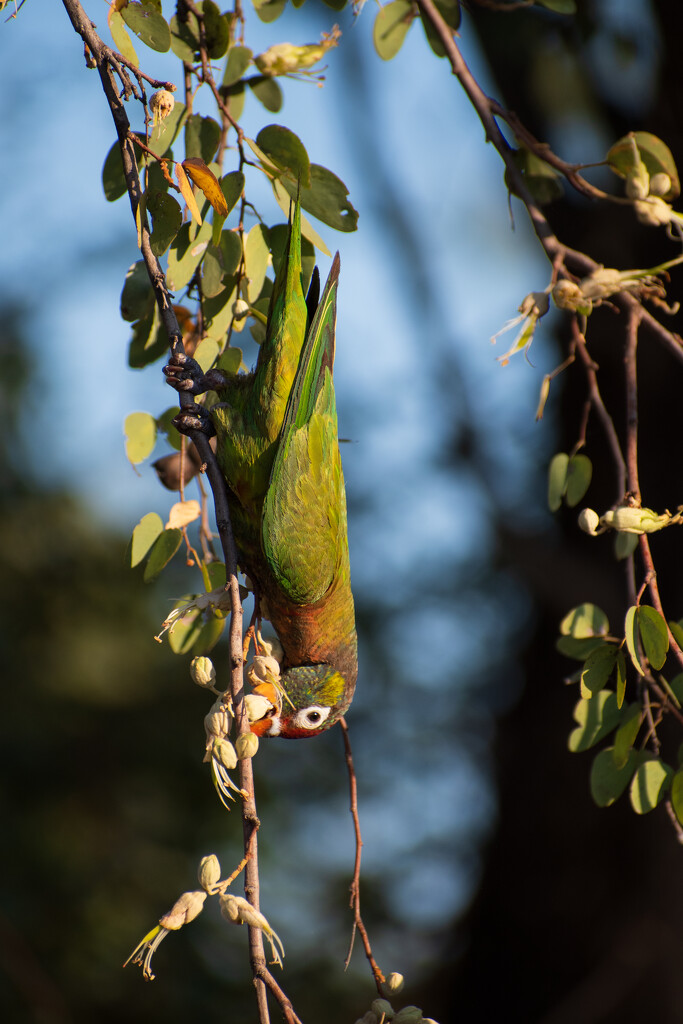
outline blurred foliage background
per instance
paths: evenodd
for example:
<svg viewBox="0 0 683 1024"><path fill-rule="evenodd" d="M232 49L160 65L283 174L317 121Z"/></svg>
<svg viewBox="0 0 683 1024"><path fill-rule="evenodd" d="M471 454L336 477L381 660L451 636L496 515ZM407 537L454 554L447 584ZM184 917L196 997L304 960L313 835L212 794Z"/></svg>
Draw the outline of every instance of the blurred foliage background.
<svg viewBox="0 0 683 1024"><path fill-rule="evenodd" d="M490 155L475 124L471 135L451 113L455 81L420 40L393 63L406 80L436 66L440 85L422 108L421 136L414 118L386 125L385 72L369 46L370 4L334 55L340 82L336 132L351 172L342 174L361 213L359 239L335 238L343 258L339 353L348 339L355 366L340 369L342 433L356 441L344 450L362 667L350 723L358 770L364 839L363 910L380 965L407 975L405 998L439 1021L671 1024L680 1020L681 853L663 811L638 820L624 800L605 811L592 806L587 783L590 756L569 756L566 745L575 693L560 684L569 667L553 650L557 623L569 606L590 598L617 620L624 612L620 573L608 548L576 533L571 511L552 521L543 510L547 456L574 444L583 398L582 377L567 372L554 384L543 427L533 430L536 389L543 373L562 358L551 339L535 343L529 366L500 371L487 348L479 363L470 356L498 328L483 315L504 285L491 268L510 267L529 238L519 210L511 243L501 168L494 202L503 252L499 260L486 219L462 232L447 206L459 160L475 178ZM93 377L69 379L36 312L50 294L32 254L44 243L26 203L0 258L2 380L0 641L6 686L0 729L2 834L0 1000L5 1021L76 1022L255 1018L244 933L223 923L211 909L160 948L153 985L119 964L181 891L193 887L198 858L215 851L227 872L240 858L240 819L223 812L201 763L206 697L188 683L186 663L152 641L171 598L188 589L183 569L151 588L125 566L125 548L135 516L104 514L95 497L103 475L120 472L95 458L103 439L86 414L77 415L83 393L107 390L106 365ZM596 160L627 130L643 128L664 138L683 167L683 85L678 52L683 16L679 4L585 0L574 19L528 9L506 14L471 4L461 29L487 87L568 160ZM369 1006L373 989L359 948L344 976L353 842L340 737L334 731L309 744L263 743L256 763L264 910L286 946L284 985L302 1019L351 1023ZM678 437L680 388L670 360L648 340L640 351L642 484L650 508L675 507L680 501L680 471L664 440ZM676 245L613 209L567 195L548 210L559 238L612 267L646 267L676 254ZM476 256L478 281L470 306L450 305L446 271L435 272L432 248L442 225L427 176L430 131L453 153L440 167L449 244L464 263ZM2 49L19 44L57 67L80 65L81 53L66 20L50 41L36 32L38 5L28 0L16 23L2 25ZM94 249L73 243L72 273L93 288L84 265L94 257L120 280L135 255L124 208L119 234L102 238L96 222L87 225ZM31 90L17 93L5 129L3 181L12 161L25 166L24 135L59 132L59 108L20 114ZM594 313L591 351L614 383L605 398L618 404L621 359L614 313ZM681 543L673 530L656 537L664 595L681 615ZM364 213L383 235L366 293L359 284ZM312 2L291 14L287 29L313 38L331 12ZM41 408L53 391L94 457L90 464L55 412L47 425ZM596 436L593 507L609 504L608 462ZM66 326L84 352L94 333L85 295ZM125 362L126 327L120 324L120 349L104 352L104 363ZM401 329L411 338L403 365L390 350ZM542 263L515 299L548 280ZM98 91L94 79L80 75L75 94ZM521 379L531 382L526 405L513 403ZM392 130L405 138L397 151L385 141ZM69 142L84 146L84 121ZM424 179L422 191L405 193L413 179ZM422 448L414 443L416 421L424 432ZM116 319L115 299L102 316Z"/></svg>

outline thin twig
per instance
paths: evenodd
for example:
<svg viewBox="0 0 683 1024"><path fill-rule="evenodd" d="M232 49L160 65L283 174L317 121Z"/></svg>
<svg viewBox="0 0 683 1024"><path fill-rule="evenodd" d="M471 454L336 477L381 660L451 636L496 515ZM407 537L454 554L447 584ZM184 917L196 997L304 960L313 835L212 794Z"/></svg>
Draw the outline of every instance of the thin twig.
<svg viewBox="0 0 683 1024"><path fill-rule="evenodd" d="M350 887L350 904L354 914L354 921L350 945L345 964L345 969L348 967L352 953L356 929L361 936L366 956L371 968L377 989L380 995L384 995L381 985L385 981L385 977L374 958L368 935L362 919L360 908L360 875L362 840L358 811L357 794L357 782L348 728L345 719L341 717L340 721L345 751L345 758L349 777L350 809L353 821L356 845L356 849L353 878Z"/></svg>

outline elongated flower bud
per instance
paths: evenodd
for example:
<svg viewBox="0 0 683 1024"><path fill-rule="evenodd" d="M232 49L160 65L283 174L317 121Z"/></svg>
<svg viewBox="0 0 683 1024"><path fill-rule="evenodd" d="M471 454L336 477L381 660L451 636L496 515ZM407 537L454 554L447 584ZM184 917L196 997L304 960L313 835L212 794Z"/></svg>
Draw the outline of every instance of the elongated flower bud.
<svg viewBox="0 0 683 1024"><path fill-rule="evenodd" d="M160 925L167 930L177 930L197 917L202 910L207 893L200 891L193 891L182 894L173 906L160 920Z"/></svg>
<svg viewBox="0 0 683 1024"><path fill-rule="evenodd" d="M216 855L212 854L202 858L200 862L198 873L198 880L203 889L208 890L212 888L219 880L221 871L219 861Z"/></svg>

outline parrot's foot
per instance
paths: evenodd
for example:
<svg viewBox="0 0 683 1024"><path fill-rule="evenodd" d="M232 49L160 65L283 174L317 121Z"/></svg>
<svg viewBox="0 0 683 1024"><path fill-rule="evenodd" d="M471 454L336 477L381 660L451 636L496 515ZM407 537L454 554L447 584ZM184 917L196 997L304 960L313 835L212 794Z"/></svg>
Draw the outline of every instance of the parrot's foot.
<svg viewBox="0 0 683 1024"><path fill-rule="evenodd" d="M205 374L199 364L193 359L183 353L174 353L169 362L162 370L169 385L179 392L188 392L194 395L200 395L210 391L218 391L225 388L228 378L221 370L215 369L210 370Z"/></svg>
<svg viewBox="0 0 683 1024"><path fill-rule="evenodd" d="M174 417L172 422L181 434L188 435L195 431L199 431L211 438L216 432L210 414L203 406L197 405L188 409L183 409Z"/></svg>

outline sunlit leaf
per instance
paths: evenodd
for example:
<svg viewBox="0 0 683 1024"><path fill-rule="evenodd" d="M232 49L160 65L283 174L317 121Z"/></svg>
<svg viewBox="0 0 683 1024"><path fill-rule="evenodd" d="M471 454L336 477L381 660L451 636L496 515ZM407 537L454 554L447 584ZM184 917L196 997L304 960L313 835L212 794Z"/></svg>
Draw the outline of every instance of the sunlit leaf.
<svg viewBox="0 0 683 1024"><path fill-rule="evenodd" d="M617 647L613 644L604 644L592 651L586 660L581 676L581 683L593 694L604 688L614 668L617 656Z"/></svg>
<svg viewBox="0 0 683 1024"><path fill-rule="evenodd" d="M149 190L146 194L147 211L151 215L153 227L150 239L151 248L155 256L160 257L164 254L177 234L182 224L182 212L179 204L170 194L156 190Z"/></svg>
<svg viewBox="0 0 683 1024"><path fill-rule="evenodd" d="M181 529L200 518L201 514L201 507L198 501L194 499L191 499L175 503L171 508L169 512L169 519L164 529Z"/></svg>
<svg viewBox="0 0 683 1024"><path fill-rule="evenodd" d="M253 5L260 20L266 23L274 22L282 13L286 5L286 0L252 0Z"/></svg>
<svg viewBox="0 0 683 1024"><path fill-rule="evenodd" d="M660 173L667 174L671 180L671 187L663 198L671 201L680 194L680 184L676 165L669 147L658 137L648 132L636 131L631 134L635 140L640 159L645 165L650 177ZM630 133L612 146L608 152L606 160L611 169L621 177L626 177L635 170L636 159Z"/></svg>
<svg viewBox="0 0 683 1024"><path fill-rule="evenodd" d="M556 512L561 506L563 497L566 491L569 460L569 456L565 453L557 453L551 460L549 467L548 480L548 504L551 512Z"/></svg>
<svg viewBox="0 0 683 1024"><path fill-rule="evenodd" d="M640 605L637 612L638 620L638 626L645 654L652 667L657 670L661 669L665 662L669 646L668 630L666 622L658 611L651 606Z"/></svg>
<svg viewBox="0 0 683 1024"><path fill-rule="evenodd" d="M109 26L113 41L115 50L132 63L135 67L139 67L139 61L131 39L127 31L122 17L120 12L112 7L109 12L108 19Z"/></svg>
<svg viewBox="0 0 683 1024"><path fill-rule="evenodd" d="M292 132L284 126L274 124L265 127L259 133L256 140L258 146L279 170L288 172L295 182L300 182L302 188L310 188L310 163L307 152L300 139Z"/></svg>
<svg viewBox="0 0 683 1024"><path fill-rule="evenodd" d="M131 567L135 567L143 560L154 543L163 530L163 523L161 517L156 513L147 513L139 522L133 530L131 546Z"/></svg>
<svg viewBox="0 0 683 1024"><path fill-rule="evenodd" d="M202 225L202 218L189 180L182 163L176 163L175 168L175 175L182 195L193 219L198 225Z"/></svg>
<svg viewBox="0 0 683 1024"><path fill-rule="evenodd" d="M616 691L618 707L621 708L624 701L626 685L626 663L622 648L620 648L617 655L616 672Z"/></svg>
<svg viewBox="0 0 683 1024"><path fill-rule="evenodd" d="M180 451L181 447L181 436L172 420L179 414L179 406L175 405L164 411L157 419L157 427L160 432L164 434L168 442L176 451Z"/></svg>
<svg viewBox="0 0 683 1024"><path fill-rule="evenodd" d="M167 352L168 339L160 319L157 306L155 301L148 315L134 323L128 356L129 367L139 369L155 361Z"/></svg>
<svg viewBox="0 0 683 1024"><path fill-rule="evenodd" d="M195 360L198 362L203 372L207 372L212 367L216 360L220 351L219 346L216 340L206 336L198 345L194 355Z"/></svg>
<svg viewBox="0 0 683 1024"><path fill-rule="evenodd" d="M207 52L210 60L218 60L224 56L227 50L230 38L229 24L225 15L221 14L220 10L214 0L204 0L202 7Z"/></svg>
<svg viewBox="0 0 683 1024"><path fill-rule="evenodd" d="M604 612L597 606L590 603L584 603L574 608L565 616L560 624L560 631L562 635L580 639L598 636L605 636L609 631L609 622Z"/></svg>
<svg viewBox="0 0 683 1024"><path fill-rule="evenodd" d="M205 252L212 234L212 227L207 220L194 237L190 240L190 224L184 224L178 233L169 251L167 277L168 285L171 291L177 291L183 288L188 284Z"/></svg>
<svg viewBox="0 0 683 1024"><path fill-rule="evenodd" d="M141 40L146 45L158 52L167 52L171 45L171 35L169 26L162 16L153 0L143 0L136 2L132 1L120 11L126 24Z"/></svg>
<svg viewBox="0 0 683 1024"><path fill-rule="evenodd" d="M626 712L623 720L615 734L614 746L612 750L612 757L616 768L622 768L627 763L630 752L635 742L643 717L643 713L639 704L633 704Z"/></svg>
<svg viewBox="0 0 683 1024"><path fill-rule="evenodd" d="M247 297L251 303L255 302L261 291L270 259L270 253L267 237L263 225L259 223L251 228L245 239L244 246L245 270L248 282L247 287Z"/></svg>
<svg viewBox="0 0 683 1024"><path fill-rule="evenodd" d="M673 776L673 770L658 759L652 758L639 765L632 779L630 791L631 804L636 813L643 814L650 812L659 804L666 794Z"/></svg>
<svg viewBox="0 0 683 1024"><path fill-rule="evenodd" d="M569 507L574 507L580 502L588 489L592 476L592 462L585 454L576 454L569 459L567 470L567 479L565 500Z"/></svg>
<svg viewBox="0 0 683 1024"><path fill-rule="evenodd" d="M191 64L199 54L199 30L197 20L193 13L188 11L186 19L181 22L175 14L170 21L171 43L171 48L176 57Z"/></svg>
<svg viewBox="0 0 683 1024"><path fill-rule="evenodd" d="M226 373L237 374L242 364L243 353L240 348L229 346L223 352L218 359L217 366Z"/></svg>
<svg viewBox="0 0 683 1024"><path fill-rule="evenodd" d="M625 790L631 780L640 760L639 756L633 749L629 750L623 764L617 765L613 757L613 748L608 747L597 754L593 761L590 776L590 789L593 800L600 807L607 807L614 803Z"/></svg>
<svg viewBox="0 0 683 1024"><path fill-rule="evenodd" d="M411 26L416 14L416 10L411 0L394 0L378 9L373 28L373 40L376 52L385 61L392 59L399 51Z"/></svg>
<svg viewBox="0 0 683 1024"><path fill-rule="evenodd" d="M128 414L124 422L124 431L126 438L126 455L131 463L138 464L148 457L155 447L157 430L155 418L145 411Z"/></svg>
<svg viewBox="0 0 683 1024"><path fill-rule="evenodd" d="M220 246L222 256L224 273L227 275L235 274L239 266L240 261L242 257L242 249L239 234L235 231L225 230L221 233Z"/></svg>
<svg viewBox="0 0 683 1024"><path fill-rule="evenodd" d="M120 313L123 321L132 322L141 319L150 314L154 305L154 295L145 263L141 260L132 264L128 269L120 300Z"/></svg>
<svg viewBox="0 0 683 1024"><path fill-rule="evenodd" d="M213 245L209 245L206 250L202 264L201 276L202 282L202 293L205 297L209 298L219 294L223 287L223 277L224 271L223 267L221 250Z"/></svg>
<svg viewBox="0 0 683 1024"><path fill-rule="evenodd" d="M222 82L223 86L229 86L234 84L241 79L251 63L253 56L253 52L249 47L240 45L230 47Z"/></svg>
<svg viewBox="0 0 683 1024"><path fill-rule="evenodd" d="M638 610L636 606L633 606L628 609L625 619L625 634L626 644L633 663L640 676L644 675L644 670L640 661L638 649L638 629L637 614Z"/></svg>
<svg viewBox="0 0 683 1024"><path fill-rule="evenodd" d="M235 277L224 278L227 282L220 294L204 302L204 310L206 318L205 331L207 337L222 341L225 336L233 318L233 306L237 298L237 282Z"/></svg>
<svg viewBox="0 0 683 1024"><path fill-rule="evenodd" d="M581 698L574 707L573 716L578 725L569 736L568 743L569 750L573 752L585 751L596 744L619 724L621 713L617 706L616 695L611 690L602 690L589 699Z"/></svg>
<svg viewBox="0 0 683 1024"><path fill-rule="evenodd" d="M220 186L226 202L228 213L233 209L243 193L245 184L245 175L240 171L233 171L224 175L220 180Z"/></svg>
<svg viewBox="0 0 683 1024"><path fill-rule="evenodd" d="M181 545L182 539L182 532L178 529L165 529L159 536L151 549L143 575L144 582L151 582L171 560Z"/></svg>

